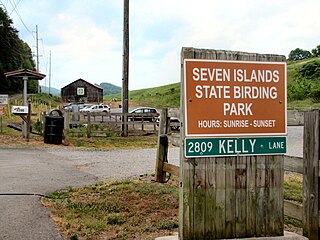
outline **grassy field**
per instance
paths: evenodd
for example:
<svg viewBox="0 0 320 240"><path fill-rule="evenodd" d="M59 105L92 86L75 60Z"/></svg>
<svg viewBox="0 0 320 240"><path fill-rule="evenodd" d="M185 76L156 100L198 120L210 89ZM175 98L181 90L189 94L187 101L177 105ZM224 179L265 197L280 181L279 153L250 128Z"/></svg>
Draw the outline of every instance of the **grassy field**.
<svg viewBox="0 0 320 240"><path fill-rule="evenodd" d="M158 87L154 88L150 88L138 90L134 90L129 92L129 100L139 105L144 106L160 108L170 107L174 108L180 106L180 83L176 83ZM115 95L109 95L104 97L105 102L110 102L112 98L122 99L120 93Z"/></svg>

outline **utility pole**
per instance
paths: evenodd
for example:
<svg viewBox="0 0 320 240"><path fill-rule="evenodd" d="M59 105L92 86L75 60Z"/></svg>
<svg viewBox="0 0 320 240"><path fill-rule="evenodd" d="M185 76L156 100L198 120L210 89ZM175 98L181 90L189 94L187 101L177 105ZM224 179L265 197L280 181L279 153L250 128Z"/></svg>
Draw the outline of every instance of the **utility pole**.
<svg viewBox="0 0 320 240"><path fill-rule="evenodd" d="M38 73L39 71L39 52L38 39L39 41L38 36L38 25L36 25L36 69Z"/></svg>
<svg viewBox="0 0 320 240"><path fill-rule="evenodd" d="M50 49L49 62L49 95L50 95L51 81L51 51Z"/></svg>
<svg viewBox="0 0 320 240"><path fill-rule="evenodd" d="M36 25L36 71L39 72L39 52L38 39L39 41L38 36L38 25ZM38 80L38 93L40 93L40 84Z"/></svg>
<svg viewBox="0 0 320 240"><path fill-rule="evenodd" d="M123 116L122 121L122 135L125 137L129 136L128 135L128 123L127 125L128 117L127 118L128 110L128 91L129 69L129 0L124 0L124 15L123 36L123 62L122 83L122 112Z"/></svg>

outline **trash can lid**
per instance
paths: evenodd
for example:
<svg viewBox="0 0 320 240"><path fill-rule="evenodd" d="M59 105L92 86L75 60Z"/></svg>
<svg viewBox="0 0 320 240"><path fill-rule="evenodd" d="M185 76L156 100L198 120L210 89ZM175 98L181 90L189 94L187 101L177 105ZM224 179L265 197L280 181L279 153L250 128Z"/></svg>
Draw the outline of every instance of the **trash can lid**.
<svg viewBox="0 0 320 240"><path fill-rule="evenodd" d="M63 115L63 113L58 109L53 109L55 110L51 110L49 114L51 116L57 116L57 114L62 117Z"/></svg>

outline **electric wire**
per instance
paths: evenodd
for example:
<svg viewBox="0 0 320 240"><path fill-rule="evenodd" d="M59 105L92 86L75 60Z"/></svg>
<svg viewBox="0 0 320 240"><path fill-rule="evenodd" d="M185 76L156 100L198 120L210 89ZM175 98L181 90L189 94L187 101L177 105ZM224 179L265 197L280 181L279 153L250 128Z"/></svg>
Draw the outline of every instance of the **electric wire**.
<svg viewBox="0 0 320 240"><path fill-rule="evenodd" d="M13 8L13 9L19 18L21 22L27 31L31 34L34 39L36 37L34 36L32 31L30 31L28 27L27 27L20 14L18 10L17 5L14 4L16 3L12 3L12 0L9 0L10 3Z"/></svg>
<svg viewBox="0 0 320 240"><path fill-rule="evenodd" d="M11 16L11 15L15 10L19 4L21 0L20 0L16 3L14 3L15 6L14 7L10 13L9 16Z"/></svg>

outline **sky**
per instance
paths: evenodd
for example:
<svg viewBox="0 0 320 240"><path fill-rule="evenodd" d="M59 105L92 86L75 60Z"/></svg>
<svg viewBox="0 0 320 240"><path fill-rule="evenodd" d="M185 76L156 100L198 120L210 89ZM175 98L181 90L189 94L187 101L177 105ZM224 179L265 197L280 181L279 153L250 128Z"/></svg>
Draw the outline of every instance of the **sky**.
<svg viewBox="0 0 320 240"><path fill-rule="evenodd" d="M159 86L180 82L180 55L182 47L188 47L251 52L265 54L278 54L288 56L291 50L298 48L310 51L320 44L320 0L163 0L159 1L151 0L130 0L130 15L129 19L130 37L129 64L129 90L133 90ZM51 87L59 89L80 78L96 84L106 82L122 87L123 23L123 0L0 0L0 5L5 8L12 19L21 39L28 43L32 50L36 55L36 25L38 26L39 66L41 73L47 74L47 78L41 81L41 85L49 85L49 62L51 50Z"/></svg>

